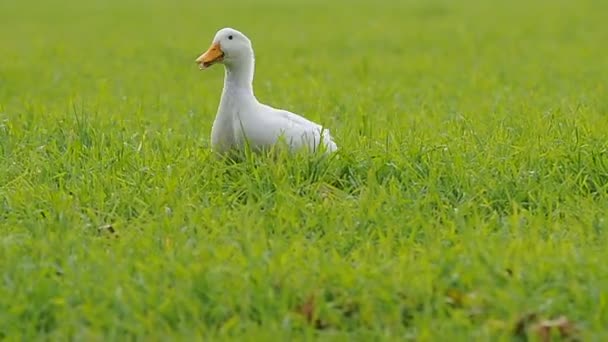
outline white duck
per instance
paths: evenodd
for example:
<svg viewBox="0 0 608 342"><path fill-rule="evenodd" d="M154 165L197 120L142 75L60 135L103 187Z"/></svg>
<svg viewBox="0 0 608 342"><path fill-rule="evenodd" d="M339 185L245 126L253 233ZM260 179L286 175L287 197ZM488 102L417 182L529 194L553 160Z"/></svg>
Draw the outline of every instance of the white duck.
<svg viewBox="0 0 608 342"><path fill-rule="evenodd" d="M332 152L338 149L333 141L328 130L319 125L291 112L274 108L259 102L254 95L252 83L254 74L254 54L251 42L243 33L231 28L224 28L217 32L209 49L195 60L201 69L205 69L216 63L223 63L225 68L224 86L217 114L212 127L211 138L212 149L219 153L242 149L248 144L253 150L263 150L271 147L281 139L285 141L291 151L306 148L313 152L321 147L327 152Z"/></svg>

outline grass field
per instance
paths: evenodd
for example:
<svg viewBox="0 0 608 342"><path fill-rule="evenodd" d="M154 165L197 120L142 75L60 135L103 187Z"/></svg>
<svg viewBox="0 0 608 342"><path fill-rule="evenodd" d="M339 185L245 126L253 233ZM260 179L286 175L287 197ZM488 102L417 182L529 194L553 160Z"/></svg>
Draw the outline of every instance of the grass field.
<svg viewBox="0 0 608 342"><path fill-rule="evenodd" d="M505 340L542 337L542 320L565 316L583 341L608 340L608 100L607 1L517 0L506 2L473 0L283 1L153 1L0 0L0 340L268 340L412 340L426 341ZM193 60L208 47L217 28L233 26L251 37L257 57L256 94L262 102L289 109L329 126L341 149L334 159L302 155L271 158L250 154L239 164L219 160L210 153L209 137L222 86L221 66L200 73ZM537 326L521 318L535 312Z"/></svg>

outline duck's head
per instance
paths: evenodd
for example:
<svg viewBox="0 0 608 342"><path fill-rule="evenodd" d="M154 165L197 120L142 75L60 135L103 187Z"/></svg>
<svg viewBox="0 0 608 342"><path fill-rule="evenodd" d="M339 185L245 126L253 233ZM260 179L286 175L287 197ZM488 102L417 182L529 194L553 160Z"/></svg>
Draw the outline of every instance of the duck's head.
<svg viewBox="0 0 608 342"><path fill-rule="evenodd" d="M222 63L229 67L234 64L243 61L249 60L253 58L253 53L251 41L242 33L232 28L225 28L218 31L215 36L211 45L206 52L196 59L196 63L198 64L200 69L205 69L216 63Z"/></svg>

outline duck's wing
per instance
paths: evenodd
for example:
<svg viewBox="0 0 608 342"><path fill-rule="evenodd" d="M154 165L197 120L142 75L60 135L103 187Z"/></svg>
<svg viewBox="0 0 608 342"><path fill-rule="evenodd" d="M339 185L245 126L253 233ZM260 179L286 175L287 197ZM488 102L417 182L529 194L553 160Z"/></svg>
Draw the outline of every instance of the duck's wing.
<svg viewBox="0 0 608 342"><path fill-rule="evenodd" d="M288 111L273 108L274 112L272 116L277 125L281 127L281 133L291 147L295 149L306 146L312 150L316 150L320 144L325 145L326 150L330 152L336 151L337 147L331 136L330 131L326 128L299 115Z"/></svg>

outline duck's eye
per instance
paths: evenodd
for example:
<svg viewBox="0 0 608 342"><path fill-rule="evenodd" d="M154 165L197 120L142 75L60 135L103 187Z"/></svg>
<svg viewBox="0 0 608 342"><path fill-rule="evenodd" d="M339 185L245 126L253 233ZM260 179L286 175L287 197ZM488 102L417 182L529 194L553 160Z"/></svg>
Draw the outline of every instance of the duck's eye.
<svg viewBox="0 0 608 342"><path fill-rule="evenodd" d="M230 34L228 37L229 40L232 40L233 38L232 34L231 36Z"/></svg>

